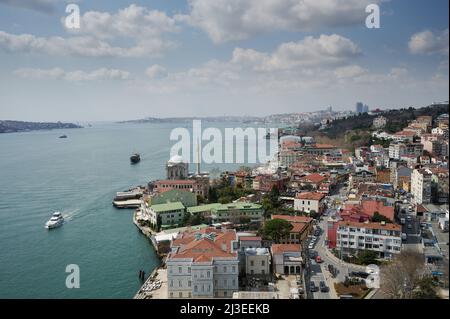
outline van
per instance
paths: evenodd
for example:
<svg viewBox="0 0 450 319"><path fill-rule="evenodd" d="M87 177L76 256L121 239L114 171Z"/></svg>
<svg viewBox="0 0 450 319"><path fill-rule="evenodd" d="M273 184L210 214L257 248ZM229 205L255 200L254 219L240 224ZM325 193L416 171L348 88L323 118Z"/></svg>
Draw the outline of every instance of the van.
<svg viewBox="0 0 450 319"><path fill-rule="evenodd" d="M402 233L401 235L401 239L404 241L407 240L407 234L406 233Z"/></svg>
<svg viewBox="0 0 450 319"><path fill-rule="evenodd" d="M310 291L312 292L316 292L317 290L317 288L314 282L312 280L310 283Z"/></svg>

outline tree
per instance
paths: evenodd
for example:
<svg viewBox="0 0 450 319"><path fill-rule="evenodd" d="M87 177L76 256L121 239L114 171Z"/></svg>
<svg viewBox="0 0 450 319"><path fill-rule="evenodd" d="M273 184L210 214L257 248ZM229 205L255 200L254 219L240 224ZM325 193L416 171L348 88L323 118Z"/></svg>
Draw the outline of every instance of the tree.
<svg viewBox="0 0 450 319"><path fill-rule="evenodd" d="M215 187L210 187L208 193L208 202L211 203L216 203L218 201L218 197L217 190Z"/></svg>
<svg viewBox="0 0 450 319"><path fill-rule="evenodd" d="M360 252L357 257L360 264L364 265L377 264L377 257L378 257L376 252L368 250L364 250Z"/></svg>
<svg viewBox="0 0 450 319"><path fill-rule="evenodd" d="M262 232L265 237L274 241L274 242L278 242L283 238L287 237L292 229L293 227L290 222L287 221L282 219L274 219L267 221L265 224Z"/></svg>
<svg viewBox="0 0 450 319"><path fill-rule="evenodd" d="M423 288L429 289L424 281L429 276L425 268L424 258L422 254L409 250L405 250L395 257L393 261L381 268L380 275L380 291L390 299L410 299L417 298L421 293Z"/></svg>
<svg viewBox="0 0 450 319"><path fill-rule="evenodd" d="M392 221L388 218L376 211L372 217L372 219L371 217L372 222L376 222L379 223L384 221L384 222L388 223L392 223Z"/></svg>

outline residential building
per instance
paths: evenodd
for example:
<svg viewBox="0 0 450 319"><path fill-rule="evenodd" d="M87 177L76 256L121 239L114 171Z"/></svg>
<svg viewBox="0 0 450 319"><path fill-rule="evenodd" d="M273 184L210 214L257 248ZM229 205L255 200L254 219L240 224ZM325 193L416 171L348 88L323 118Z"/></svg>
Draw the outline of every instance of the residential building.
<svg viewBox="0 0 450 319"><path fill-rule="evenodd" d="M217 203L197 206L188 208L186 211L192 214L201 214L208 220L212 223L223 222L228 222L239 223L242 218L247 218L251 221L257 222L261 221L263 216L264 212L262 205L253 203L241 202L237 202L235 203L223 204Z"/></svg>
<svg viewBox="0 0 450 319"><path fill-rule="evenodd" d="M385 127L387 123L387 118L383 116L377 116L373 121L373 127L376 129L381 129Z"/></svg>
<svg viewBox="0 0 450 319"><path fill-rule="evenodd" d="M160 204L149 206L146 210L146 214L148 215L150 223L158 228L158 226L163 228L174 227L181 223L185 214L185 206L180 202L174 202L172 203Z"/></svg>
<svg viewBox="0 0 450 319"><path fill-rule="evenodd" d="M421 168L423 169L413 169L411 177L411 191L413 198L414 203L419 204L426 204L431 203L432 197L432 173L430 170Z"/></svg>
<svg viewBox="0 0 450 319"><path fill-rule="evenodd" d="M272 215L270 219L280 219L288 221L293 226L288 237L286 238L282 238L279 243L286 244L301 244L311 233L313 229L313 218L304 216L277 215Z"/></svg>
<svg viewBox="0 0 450 319"><path fill-rule="evenodd" d="M402 244L401 235L401 226L393 224L364 222L364 223L348 221L337 221L336 236L336 247L341 253L354 255L363 250L368 250L376 252L383 258L391 258L396 254L400 253Z"/></svg>
<svg viewBox="0 0 450 319"><path fill-rule="evenodd" d="M168 298L231 298L234 292L239 292L239 286L238 280L239 272L238 267L237 242L237 238L235 230L220 230L213 228L209 228L199 231L180 233L177 238L172 241L172 249L167 258L166 262L167 266Z"/></svg>
<svg viewBox="0 0 450 319"><path fill-rule="evenodd" d="M247 276L265 277L270 276L270 262L271 258L270 253L268 248L246 248L244 252L245 254L245 272Z"/></svg>
<svg viewBox="0 0 450 319"><path fill-rule="evenodd" d="M325 194L318 192L305 192L303 193L298 193L294 200L294 210L297 211L309 213L313 211L317 213L322 213L324 209L324 202Z"/></svg>
<svg viewBox="0 0 450 319"><path fill-rule="evenodd" d="M301 245L297 244L273 244L271 248L272 257L273 265L273 271L277 274L293 275L297 275L301 274L302 264L303 260L301 254Z"/></svg>

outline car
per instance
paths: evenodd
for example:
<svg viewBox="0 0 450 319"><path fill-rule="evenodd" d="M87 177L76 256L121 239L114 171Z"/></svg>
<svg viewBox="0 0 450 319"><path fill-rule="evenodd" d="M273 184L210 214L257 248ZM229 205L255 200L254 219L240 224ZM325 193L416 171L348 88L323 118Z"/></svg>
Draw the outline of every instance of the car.
<svg viewBox="0 0 450 319"><path fill-rule="evenodd" d="M318 254L315 259L316 263L321 263L324 261L322 259Z"/></svg>
<svg viewBox="0 0 450 319"><path fill-rule="evenodd" d="M314 282L312 280L310 283L310 291L312 292L316 292L317 290L317 288Z"/></svg>
<svg viewBox="0 0 450 319"><path fill-rule="evenodd" d="M312 243L311 242L308 246L308 249L313 249L314 248L314 244Z"/></svg>
<svg viewBox="0 0 450 319"><path fill-rule="evenodd" d="M329 289L326 285L324 281L320 281L319 286L321 292L328 292L329 290Z"/></svg>
<svg viewBox="0 0 450 319"><path fill-rule="evenodd" d="M311 259L315 259L317 256L318 255L316 251L312 250L309 252L309 255Z"/></svg>
<svg viewBox="0 0 450 319"><path fill-rule="evenodd" d="M407 227L408 229L412 229L412 225L410 224L408 224Z"/></svg>
<svg viewBox="0 0 450 319"><path fill-rule="evenodd" d="M411 221L412 219L413 218L409 215L406 217L407 221Z"/></svg>

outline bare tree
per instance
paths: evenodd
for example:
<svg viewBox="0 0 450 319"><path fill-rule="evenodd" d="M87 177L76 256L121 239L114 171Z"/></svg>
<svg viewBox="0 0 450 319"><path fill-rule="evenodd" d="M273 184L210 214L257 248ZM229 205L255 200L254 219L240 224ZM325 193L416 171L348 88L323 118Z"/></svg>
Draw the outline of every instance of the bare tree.
<svg viewBox="0 0 450 319"><path fill-rule="evenodd" d="M381 268L380 275L380 291L390 299L413 299L415 293L420 286L424 279L428 277L428 274L425 267L425 263L423 255L419 253L411 251L403 251L402 253L396 256L392 262Z"/></svg>

